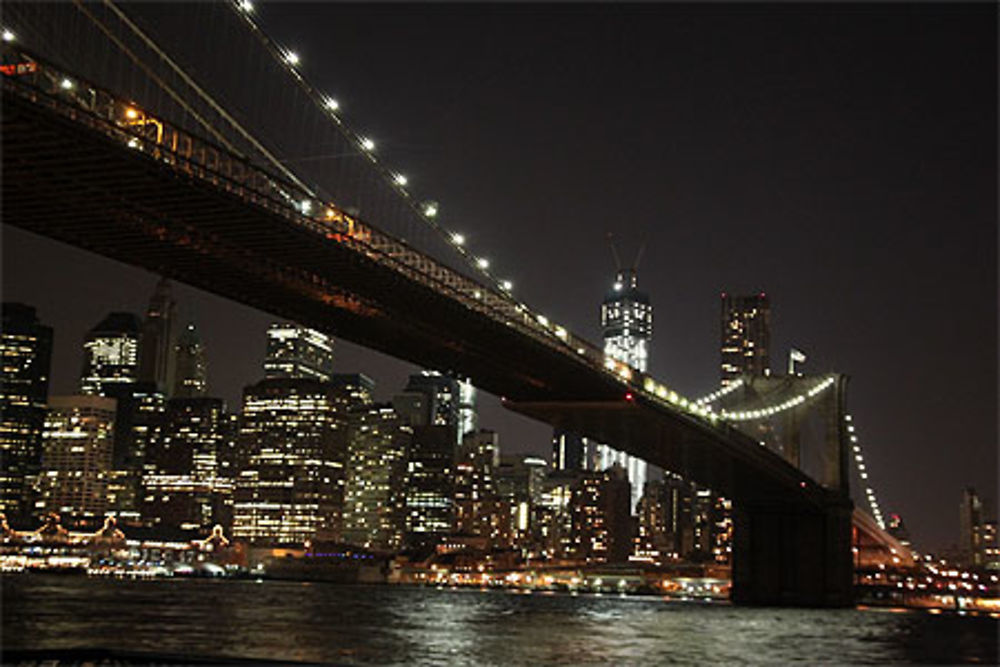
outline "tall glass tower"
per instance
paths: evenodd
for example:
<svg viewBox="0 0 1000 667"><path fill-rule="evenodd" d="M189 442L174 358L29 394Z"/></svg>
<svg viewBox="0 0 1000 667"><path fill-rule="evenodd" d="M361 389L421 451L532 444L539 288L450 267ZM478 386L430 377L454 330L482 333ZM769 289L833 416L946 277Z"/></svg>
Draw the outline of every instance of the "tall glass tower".
<svg viewBox="0 0 1000 667"><path fill-rule="evenodd" d="M729 385L742 375L762 376L769 367L770 319L770 308L768 298L764 292L753 295L732 295L722 292L721 311L720 379L723 386Z"/></svg>
<svg viewBox="0 0 1000 667"><path fill-rule="evenodd" d="M605 355L622 362L641 372L647 371L650 341L652 337L653 314L648 295L638 289L636 269L619 270L616 278L601 307L601 322L603 333ZM631 487L631 510L636 511L647 477L647 465L644 461L602 444L596 447L597 469L604 470L617 463L626 470Z"/></svg>
<svg viewBox="0 0 1000 667"><path fill-rule="evenodd" d="M642 372L647 370L649 346L652 335L652 308L647 294L639 290L637 284L637 274L635 268L618 272L611 291L607 295L602 303L601 314L605 354Z"/></svg>

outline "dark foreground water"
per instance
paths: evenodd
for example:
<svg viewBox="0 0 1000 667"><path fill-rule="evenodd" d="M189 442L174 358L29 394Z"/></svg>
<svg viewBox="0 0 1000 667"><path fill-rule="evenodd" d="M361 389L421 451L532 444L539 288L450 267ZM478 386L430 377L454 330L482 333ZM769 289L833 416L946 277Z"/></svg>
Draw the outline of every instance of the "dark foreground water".
<svg viewBox="0 0 1000 667"><path fill-rule="evenodd" d="M809 610L736 608L727 604L666 601L658 598L524 594L488 591L221 580L120 581L72 576L23 574L4 576L2 583L2 644L5 649L96 647L146 652L332 663L513 665L546 663L573 664L786 664L792 662L850 664L917 662L948 664L964 662L997 663L998 623L994 618L867 610Z"/></svg>

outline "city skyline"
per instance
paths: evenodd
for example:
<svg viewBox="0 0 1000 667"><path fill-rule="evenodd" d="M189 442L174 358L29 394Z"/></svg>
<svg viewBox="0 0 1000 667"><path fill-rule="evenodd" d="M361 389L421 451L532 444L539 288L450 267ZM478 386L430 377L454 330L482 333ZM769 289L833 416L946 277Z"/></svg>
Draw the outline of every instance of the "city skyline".
<svg viewBox="0 0 1000 667"><path fill-rule="evenodd" d="M904 515L918 545L946 546L955 521L954 498L966 484L995 490L995 305L995 230L990 228L989 158L979 149L990 107L979 87L990 67L962 68L956 81L946 79L959 64L947 50L970 19L957 11L941 26L930 25L930 13L916 8L908 25L935 46L925 55L903 50L910 58L924 57L923 88L890 54L908 44L898 27L833 21L850 36L857 53L834 50L845 70L836 76L833 56L806 48L808 65L778 64L760 39L744 38L750 56L737 73L752 75L763 61L781 73L777 90L796 93L786 102L710 67L750 117L731 116L714 105L701 124L666 104L668 89L654 89L656 103L695 139L647 137L654 151L627 131L589 146L607 166L624 142L640 166L635 182L616 178L612 166L585 172L569 166L580 161L558 121L560 104L583 103L586 77L574 77L565 58L547 49L537 26L524 34L533 56L548 64L530 92L539 107L531 118L516 115L515 128L548 136L537 167L548 185L516 196L524 221L497 215L519 181L498 141L478 133L478 124L458 122L453 139L433 117L440 115L432 95L419 96L381 54L363 74L350 68L351 58L331 58L335 71L314 70L336 92L353 122L372 127L391 162L405 165L416 186L433 193L475 244L509 272L519 294L572 329L597 341L597 306L614 273L602 239L607 224L638 245L642 219L650 227L644 275L658 314L658 329L652 373L696 397L717 386L717 291L766 291L773 300L772 368L780 372L787 348L795 346L810 356L804 372L840 371L851 375L849 409L856 416L883 507ZM62 320L92 308L80 336L110 309L142 313L156 278L128 280L115 264L4 228L4 298L36 305L42 322L56 328L52 394L60 393L67 367ZM264 354L258 334L246 331L274 318L183 288L184 297L205 339L210 371L227 399L255 378L240 376ZM322 48L352 48L322 43L303 24L312 10L294 14L264 4L260 18L275 35L301 49L307 71ZM763 147L778 154L780 168L755 181L751 158L709 188L697 182L709 167L728 162L722 148L733 139L761 158ZM337 340L338 369L401 378L410 368ZM495 61L494 86L462 104L491 103L503 108L503 92L519 90L512 59ZM963 188L979 193L956 229L944 242L933 234ZM595 76L621 93L642 74L605 63ZM498 155L495 165L468 175L456 168L466 141L478 155ZM548 452L548 427L509 419L535 452ZM783 19L831 40L833 29L793 10ZM723 34L744 19L775 40L803 39L771 34L752 14L721 21ZM587 233L568 234L568 226L540 224L555 215L588 222ZM675 9L674 21L696 32L704 16L697 11ZM828 137L812 136L833 119L855 156ZM387 17L348 6L345 18L363 26ZM644 32L626 12L601 31ZM590 217L584 207L626 206L633 215ZM400 18L388 17L380 39L406 39ZM652 173L669 174L670 196L661 201ZM598 8L575 14L576 25L594 29ZM711 87L680 87L699 101L715 100ZM658 221L687 219L708 226L708 234L686 225L653 226ZM862 86L854 76L865 56L877 56ZM862 118L848 99L880 102ZM669 72L673 86L684 84L683 60ZM824 88L803 86L814 71L825 73ZM725 206L712 195L715 187L741 203ZM114 294L119 303L104 305L88 294ZM415 52L432 61L444 53L442 47ZM800 166L811 172L816 182L795 181ZM886 129L888 145L877 150L870 145ZM670 155L699 173L680 174ZM701 58L723 57L688 43ZM778 113L783 127L771 127L767 110ZM460 105L451 101L452 120L461 121ZM479 61L469 58L465 86ZM569 243L566 253L552 254L558 242ZM596 174L612 187L595 188ZM47 284L45 299L30 298ZM486 40L492 57L500 44ZM504 440L516 451L518 435ZM382 380L386 391L400 383Z"/></svg>

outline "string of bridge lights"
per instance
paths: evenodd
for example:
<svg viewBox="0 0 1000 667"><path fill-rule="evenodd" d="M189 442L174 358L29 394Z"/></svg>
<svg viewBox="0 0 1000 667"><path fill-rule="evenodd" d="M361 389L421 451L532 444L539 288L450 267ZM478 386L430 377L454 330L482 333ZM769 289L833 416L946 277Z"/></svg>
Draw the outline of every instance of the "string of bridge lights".
<svg viewBox="0 0 1000 667"><path fill-rule="evenodd" d="M466 247L467 239L463 233L443 227L436 219L440 212L439 203L430 200L418 203L406 188L410 179L403 173L390 169L379 160L376 154L376 142L370 137L359 133L343 120L341 106L335 98L319 93L303 75L300 70L302 59L298 52L278 44L265 33L252 17L255 7L252 0L234 0L233 5L238 12L266 43L275 49L286 69L314 100L332 121L336 123L382 174L393 188L404 198L421 220L437 233L473 268L484 277L502 294L524 308L528 307L512 297L514 285L511 280L498 277L490 269L490 259L475 254ZM303 200L297 208L306 215L312 210L313 201Z"/></svg>
<svg viewBox="0 0 1000 667"><path fill-rule="evenodd" d="M885 530L885 523L874 490L868 481L868 475L862 451L851 414L847 414L843 417L847 424L846 428L848 432L852 451L852 457L861 479L864 483L866 497L874 518L880 529Z"/></svg>
<svg viewBox="0 0 1000 667"><path fill-rule="evenodd" d="M720 411L720 417L729 421L746 421L762 419L786 411L804 403L829 389L836 381L835 376L830 376L819 382L807 391L772 406L751 410L730 412L725 410Z"/></svg>
<svg viewBox="0 0 1000 667"><path fill-rule="evenodd" d="M721 388L693 402L697 405L705 405L710 404L731 393L742 386L743 386L743 378L738 378L730 383L721 387Z"/></svg>

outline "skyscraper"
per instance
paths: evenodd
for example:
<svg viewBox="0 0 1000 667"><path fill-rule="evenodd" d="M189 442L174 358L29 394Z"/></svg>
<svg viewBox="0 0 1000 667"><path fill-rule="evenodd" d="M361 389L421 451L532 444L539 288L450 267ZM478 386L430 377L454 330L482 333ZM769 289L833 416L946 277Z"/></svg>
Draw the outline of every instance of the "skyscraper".
<svg viewBox="0 0 1000 667"><path fill-rule="evenodd" d="M412 432L410 427L401 420L390 404L374 404L356 408L350 414L348 460L344 510L344 540L349 543L377 550L396 550L401 547L404 529L404 487L408 451Z"/></svg>
<svg viewBox="0 0 1000 667"><path fill-rule="evenodd" d="M194 323L189 323L178 338L175 348L175 359L176 363L173 393L174 398L197 398L205 395L207 391L207 367L204 348Z"/></svg>
<svg viewBox="0 0 1000 667"><path fill-rule="evenodd" d="M158 281L142 324L139 369L139 380L153 384L159 391L164 392L172 389L174 344L173 331L176 303L171 294L169 281L164 277Z"/></svg>
<svg viewBox="0 0 1000 667"><path fill-rule="evenodd" d="M0 487L0 509L11 519L25 519L31 512L31 486L40 469L42 454L42 435L45 419L51 361L52 329L40 323L33 307L17 303L3 303L2 308L2 331L0 335L0 359L3 371L3 380L0 386Z"/></svg>
<svg viewBox="0 0 1000 667"><path fill-rule="evenodd" d="M404 392L393 398L394 409L413 430L407 469L405 500L406 546L425 551L454 530L454 464L458 442L459 402L459 385L454 379L436 372L425 371L410 377Z"/></svg>
<svg viewBox="0 0 1000 667"><path fill-rule="evenodd" d="M142 518L145 524L162 529L165 535L186 531L204 535L216 524L231 526L233 485L231 479L221 476L219 458L228 434L224 403L220 398L199 397L195 398L173 398L168 401L160 441L147 456L143 484Z"/></svg>
<svg viewBox="0 0 1000 667"><path fill-rule="evenodd" d="M498 433L483 429L466 433L456 455L455 491L456 531L461 534L492 538L492 522L491 517L496 494L494 474L499 462L499 450Z"/></svg>
<svg viewBox="0 0 1000 667"><path fill-rule="evenodd" d="M625 363L641 372L646 372L653 329L653 312L648 295L638 289L636 269L619 270L610 291L606 295L601 308L601 323L603 331L604 351L606 356ZM598 445L596 453L598 470L604 470L618 463L625 470L631 486L631 511L635 513L647 478L647 462L604 445Z"/></svg>
<svg viewBox="0 0 1000 667"><path fill-rule="evenodd" d="M980 540L980 525L983 519L983 512L981 499L975 489L967 486L963 491L959 515L959 549L963 559L967 564L978 565L981 557Z"/></svg>
<svg viewBox="0 0 1000 667"><path fill-rule="evenodd" d="M606 356L621 361L642 372L647 370L649 349L653 328L653 314L648 295L638 289L636 269L629 269L618 272L611 291L606 295L601 308L601 324L603 329L604 351Z"/></svg>
<svg viewBox="0 0 1000 667"><path fill-rule="evenodd" d="M726 386L743 374L761 376L769 369L770 321L769 300L764 292L753 295L736 296L722 293L721 312L721 351L720 373L721 385Z"/></svg>
<svg viewBox="0 0 1000 667"><path fill-rule="evenodd" d="M570 470L585 470L589 468L590 460L589 456L590 444L589 439L575 434L557 429L553 431L552 442L552 456L551 467L555 470L563 471Z"/></svg>
<svg viewBox="0 0 1000 667"><path fill-rule="evenodd" d="M572 530L573 553L576 558L591 563L622 563L627 561L633 545L629 483L624 470L616 465L604 471L584 474L573 488L570 503Z"/></svg>
<svg viewBox="0 0 1000 667"><path fill-rule="evenodd" d="M84 344L84 366L81 378L81 393L88 395L108 396L116 398L132 384L138 380L139 344L141 325L138 317L132 313L120 312L112 312L87 333Z"/></svg>
<svg viewBox="0 0 1000 667"><path fill-rule="evenodd" d="M343 496L343 454L338 451L338 433L347 427L346 415L338 410L338 390L329 383L303 378L270 378L247 387L244 393L240 446L246 453L247 461L236 482L233 536L257 542L300 544L307 540L322 539L335 540L340 538Z"/></svg>
<svg viewBox="0 0 1000 667"><path fill-rule="evenodd" d="M115 399L88 395L52 397L45 425L42 470L39 481L41 495L40 508L47 512L56 512L73 521L97 526L107 508L107 484L112 465L113 433L116 407Z"/></svg>
<svg viewBox="0 0 1000 667"><path fill-rule="evenodd" d="M293 323L273 323L267 330L267 342L264 366L265 378L311 378L323 381L329 381L333 373L333 339L325 334Z"/></svg>

